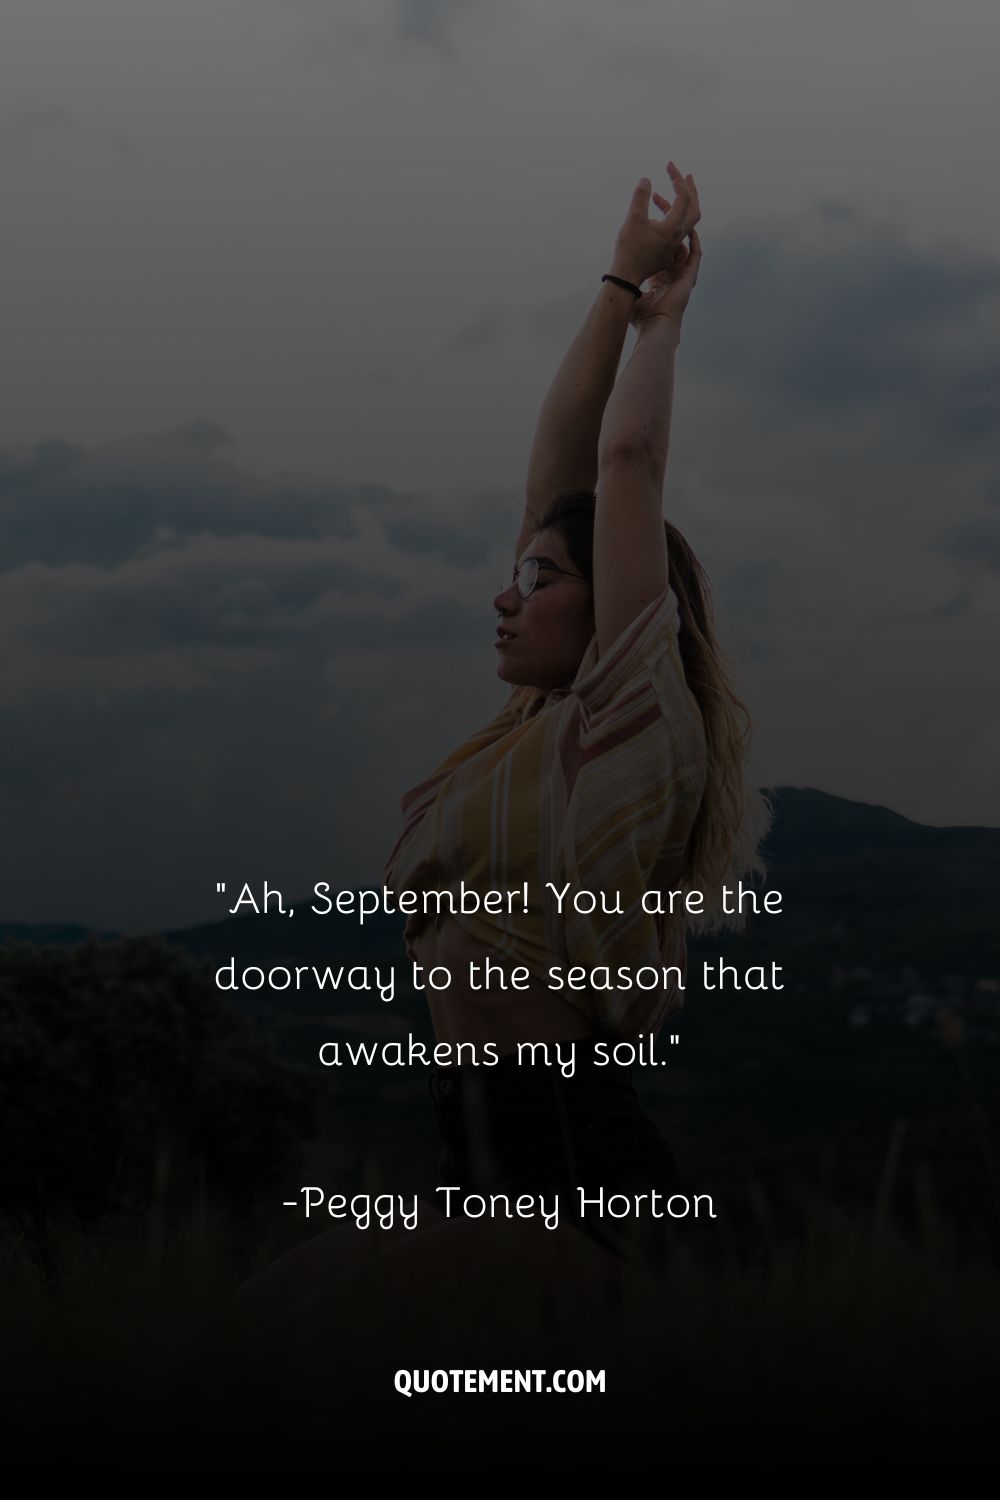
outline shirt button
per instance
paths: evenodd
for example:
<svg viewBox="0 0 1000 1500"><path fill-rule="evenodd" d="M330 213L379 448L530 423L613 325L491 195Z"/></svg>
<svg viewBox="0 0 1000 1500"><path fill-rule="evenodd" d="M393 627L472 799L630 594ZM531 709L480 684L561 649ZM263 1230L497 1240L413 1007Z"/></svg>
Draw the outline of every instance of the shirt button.
<svg viewBox="0 0 1000 1500"><path fill-rule="evenodd" d="M445 1095L451 1094L453 1090L453 1082L449 1079L445 1078L440 1081L440 1092Z"/></svg>

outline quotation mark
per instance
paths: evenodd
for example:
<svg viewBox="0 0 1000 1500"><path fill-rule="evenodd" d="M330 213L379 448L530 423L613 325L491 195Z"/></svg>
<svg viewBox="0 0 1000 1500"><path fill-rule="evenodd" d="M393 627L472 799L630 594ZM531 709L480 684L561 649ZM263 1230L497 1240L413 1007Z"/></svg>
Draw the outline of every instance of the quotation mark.
<svg viewBox="0 0 1000 1500"><path fill-rule="evenodd" d="M225 882L217 882L216 887L217 893L224 893L226 888Z"/></svg>

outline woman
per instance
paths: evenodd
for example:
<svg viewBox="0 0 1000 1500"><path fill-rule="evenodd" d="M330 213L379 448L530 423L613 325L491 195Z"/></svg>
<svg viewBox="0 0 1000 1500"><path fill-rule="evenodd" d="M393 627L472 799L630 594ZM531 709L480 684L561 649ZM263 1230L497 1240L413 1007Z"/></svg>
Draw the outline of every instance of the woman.
<svg viewBox="0 0 1000 1500"><path fill-rule="evenodd" d="M680 533L661 515L676 354L701 259L698 189L669 162L673 204L640 181L616 240L610 270L543 403L533 446L513 577L496 595L498 674L513 689L502 711L403 798L402 829L387 862L384 881L393 890L530 889L527 912L407 919L406 951L424 970L447 968L450 987L426 992L438 1041L494 1047L498 1063L435 1068L429 1082L445 1150L437 1181L421 1199L418 1229L322 1234L266 1269L245 1290L293 1294L305 1305L309 1287L325 1287L388 1247L393 1270L416 1260L461 1266L467 1242L519 1231L498 1220L487 1226L444 1212L467 1193L560 1196L560 1233L607 1261L670 1243L670 1217L625 1223L580 1210L580 1193L684 1193L670 1149L639 1104L629 1065L604 1064L595 1043L650 1037L681 1004L686 951L682 918L643 913L644 891L704 890L709 906L700 926L723 926L716 897L726 875L762 869L755 851L768 814L760 795L744 787L747 715L726 681L711 620L704 575ZM656 989L554 989L551 966L659 968L664 980ZM562 1061L518 1060L523 1043L547 1043ZM576 911L571 897L587 889L616 910ZM628 326L638 334L630 360L615 380ZM561 913L547 885L568 893ZM494 984L482 987L487 960L493 967ZM537 1232L533 1244L543 1249L553 1237ZM650 196L664 217L649 219Z"/></svg>
<svg viewBox="0 0 1000 1500"><path fill-rule="evenodd" d="M426 975L435 965L453 977L446 990L426 990L438 1041L494 1045L500 1062L436 1068L429 1083L444 1147L438 1183L474 1193L558 1194L569 1221L618 1254L669 1243L670 1212L657 1224L641 1210L624 1224L590 1208L604 1194L658 1192L683 1216L685 1186L666 1143L640 1107L629 1065L609 1063L605 1044L650 1037L681 1004L686 951L682 918L642 912L644 891L701 890L714 905L701 926L719 926L718 890L728 874L762 869L755 848L768 819L763 799L744 785L747 717L727 682L713 630L704 575L683 537L661 516L675 361L683 317L701 263L697 188L669 162L675 202L651 193L664 218L649 221L649 181L640 181L615 244L611 270L544 403L534 442L513 578L496 596L498 674L513 690L501 713L403 798L403 827L385 868L390 889L529 889L528 910L407 920L406 951ZM663 974L659 989L582 990L552 985L571 966ZM628 325L638 333L632 357L614 382ZM482 984L489 960L494 984Z"/></svg>

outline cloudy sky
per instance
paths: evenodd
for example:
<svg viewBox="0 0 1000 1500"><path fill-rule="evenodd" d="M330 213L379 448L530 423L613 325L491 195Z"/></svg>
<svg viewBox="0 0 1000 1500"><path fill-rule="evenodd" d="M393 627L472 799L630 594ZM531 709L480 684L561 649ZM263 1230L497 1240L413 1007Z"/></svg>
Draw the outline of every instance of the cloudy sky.
<svg viewBox="0 0 1000 1500"><path fill-rule="evenodd" d="M710 571L720 626L754 717L757 780L815 786L932 823L1000 823L1000 716L995 681L1000 599L1000 465L994 423L1000 389L1000 204L994 186L999 15L993 2L701 0L697 4L436 0L5 0L0 25L0 176L3 218L0 564L2 920L70 920L135 932L217 917L216 880L377 882L403 790L499 705L491 601L513 546L535 418L549 381L594 297L635 182L645 174L666 194L668 157L699 180L704 260L680 347L665 506Z"/></svg>

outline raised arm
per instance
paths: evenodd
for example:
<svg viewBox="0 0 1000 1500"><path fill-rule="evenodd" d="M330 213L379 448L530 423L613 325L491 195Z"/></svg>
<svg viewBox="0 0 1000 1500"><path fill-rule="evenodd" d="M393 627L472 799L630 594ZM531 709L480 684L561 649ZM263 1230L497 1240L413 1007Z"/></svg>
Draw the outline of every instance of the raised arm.
<svg viewBox="0 0 1000 1500"><path fill-rule="evenodd" d="M701 263L701 243L692 223L689 233L690 247L677 246L668 265L655 277L653 286L634 307L632 317L638 332L635 348L610 397L600 435L594 543L594 607L599 656L603 654L637 615L666 589L669 577L662 499L669 441L676 351L680 342L681 321Z"/></svg>
<svg viewBox="0 0 1000 1500"><path fill-rule="evenodd" d="M611 282L604 282L583 324L565 354L540 409L528 467L525 509L514 553L519 556L546 507L558 493L579 489L593 491L597 482L599 437L605 408L615 380L635 299L633 293ZM635 268L615 256L608 271L627 280L635 281Z"/></svg>
<svg viewBox="0 0 1000 1500"><path fill-rule="evenodd" d="M519 555L546 507L557 494L574 489L595 490L598 473L598 449L603 417L615 380L628 327L637 303L632 292L611 282L604 282L583 324L561 362L540 410L529 461L525 508L514 554ZM639 286L661 262L650 263L650 236L637 236L634 231L640 219L661 238L658 247L661 256L667 222L653 226L646 217L652 185L643 177L635 189L626 222L616 239L609 272ZM684 179L671 161L667 167L679 196L685 189ZM653 194L660 206L665 201Z"/></svg>

